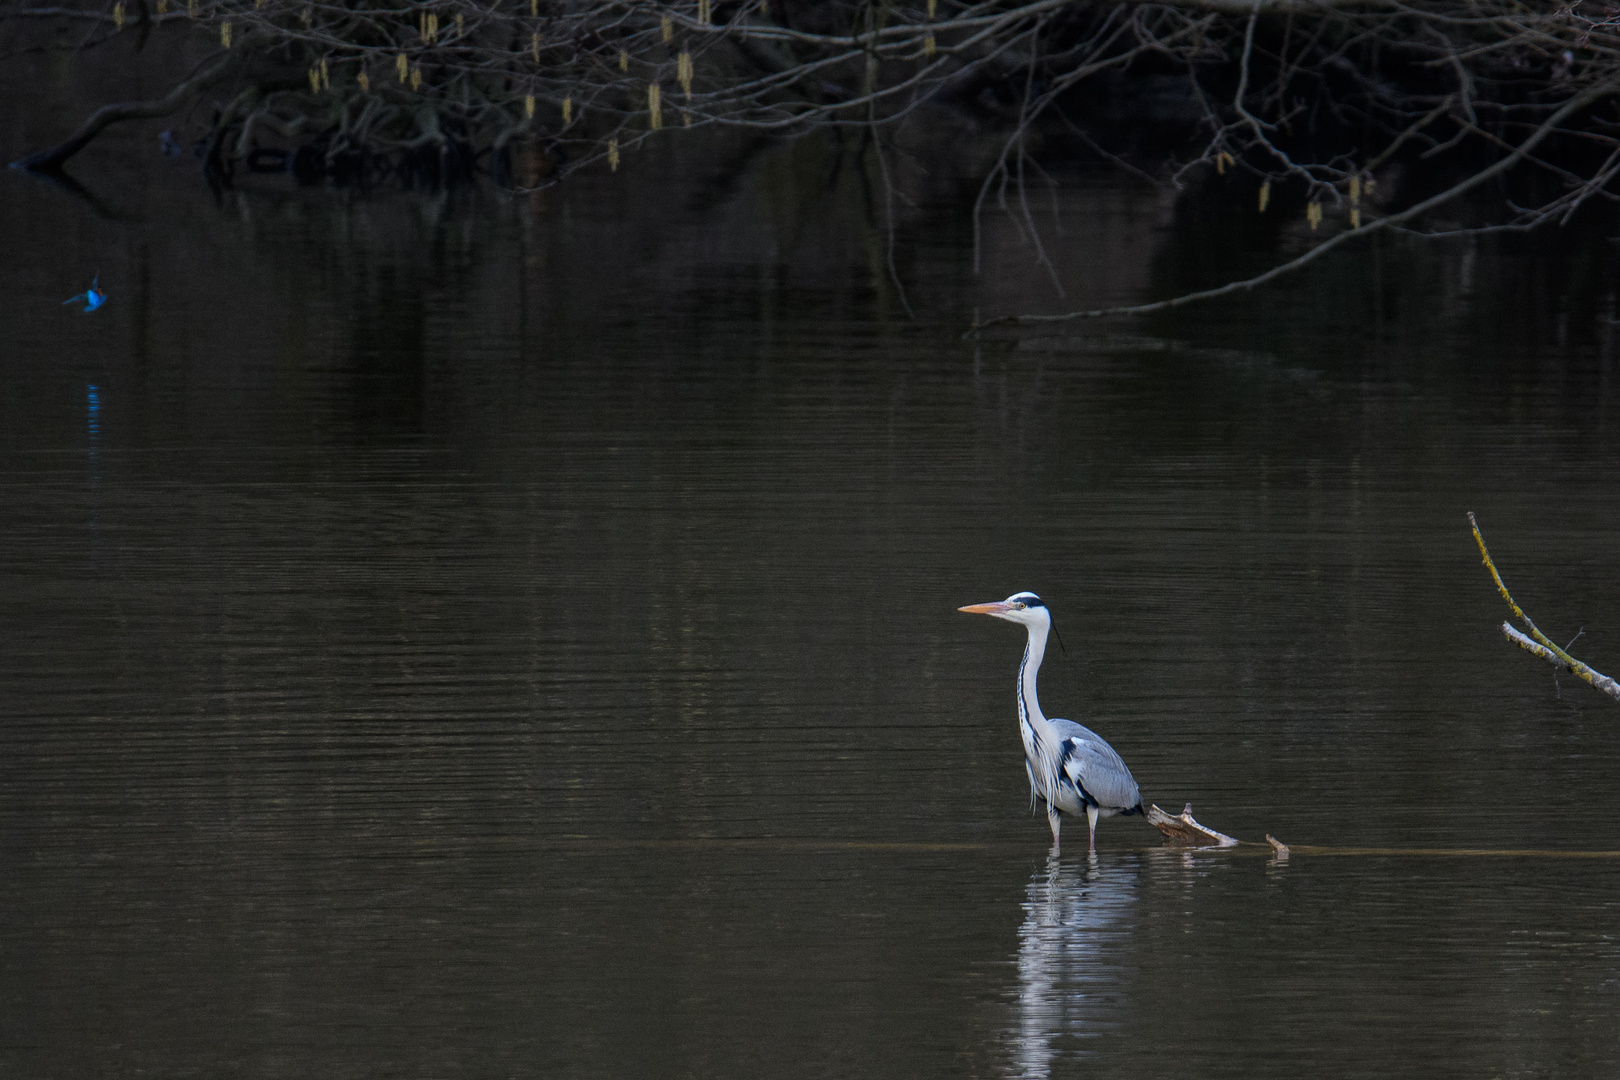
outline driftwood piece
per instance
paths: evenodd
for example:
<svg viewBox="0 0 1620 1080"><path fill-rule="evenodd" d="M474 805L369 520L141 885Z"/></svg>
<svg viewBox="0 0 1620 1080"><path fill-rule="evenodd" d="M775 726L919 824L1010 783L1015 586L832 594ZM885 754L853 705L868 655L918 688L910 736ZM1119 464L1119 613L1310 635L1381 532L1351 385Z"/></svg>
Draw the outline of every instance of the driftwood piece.
<svg viewBox="0 0 1620 1080"><path fill-rule="evenodd" d="M1180 815L1173 816L1152 804L1145 815L1148 821L1156 827L1169 840L1206 846L1230 847L1238 845L1238 840L1202 825L1194 819L1189 802Z"/></svg>
<svg viewBox="0 0 1620 1080"><path fill-rule="evenodd" d="M1285 860L1289 857L1290 851L1289 847L1268 833L1266 836L1266 840L1272 847L1275 857L1281 860Z"/></svg>
<svg viewBox="0 0 1620 1080"><path fill-rule="evenodd" d="M1620 702L1620 682L1596 671L1586 664L1576 659L1544 635L1512 598L1489 554L1473 513L1469 512L1468 517L1484 563L1490 572L1499 592L1514 614L1528 628L1528 635L1516 629L1505 620L1501 628L1507 640L1569 672L1615 700Z"/></svg>

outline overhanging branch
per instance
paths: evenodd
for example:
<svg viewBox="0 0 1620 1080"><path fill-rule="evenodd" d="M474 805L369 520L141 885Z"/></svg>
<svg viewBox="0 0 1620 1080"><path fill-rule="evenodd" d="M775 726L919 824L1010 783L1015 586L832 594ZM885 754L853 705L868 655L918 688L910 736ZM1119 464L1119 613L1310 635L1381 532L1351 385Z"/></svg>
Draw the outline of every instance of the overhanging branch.
<svg viewBox="0 0 1620 1080"><path fill-rule="evenodd" d="M1004 315L971 325L969 335L993 326L1007 324L1028 325L1115 316L1149 314L1252 289L1300 269L1354 239L1405 224L1449 202L1522 162L1539 143L1554 133L1570 117L1620 91L1620 86L1607 84L1590 87L1566 101L1508 154L1451 187L1398 213L1373 220L1362 227L1342 231L1294 259L1253 277L1155 302L1069 312L1055 315Z"/></svg>
<svg viewBox="0 0 1620 1080"><path fill-rule="evenodd" d="M192 76L172 89L164 98L154 101L114 103L104 106L91 115L69 139L55 147L12 162L11 168L34 172L55 172L107 128L116 123L138 119L148 119L167 115L179 109L209 85L225 75L234 64L237 53L223 51L206 60Z"/></svg>

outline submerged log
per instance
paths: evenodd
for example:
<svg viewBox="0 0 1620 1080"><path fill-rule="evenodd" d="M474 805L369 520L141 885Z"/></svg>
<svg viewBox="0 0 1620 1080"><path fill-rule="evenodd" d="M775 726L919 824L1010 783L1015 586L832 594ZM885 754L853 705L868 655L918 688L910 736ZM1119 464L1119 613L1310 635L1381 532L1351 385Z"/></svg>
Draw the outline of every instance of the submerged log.
<svg viewBox="0 0 1620 1080"><path fill-rule="evenodd" d="M1191 807L1189 802L1180 815L1173 816L1152 804L1144 816L1169 840L1206 846L1229 847L1239 845L1238 840L1203 825L1196 821L1191 812Z"/></svg>

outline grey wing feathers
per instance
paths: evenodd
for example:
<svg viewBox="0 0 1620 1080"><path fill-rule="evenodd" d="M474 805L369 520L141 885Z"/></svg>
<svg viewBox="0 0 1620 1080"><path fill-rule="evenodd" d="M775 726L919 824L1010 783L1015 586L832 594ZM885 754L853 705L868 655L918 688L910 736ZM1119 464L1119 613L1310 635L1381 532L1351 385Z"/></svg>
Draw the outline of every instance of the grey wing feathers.
<svg viewBox="0 0 1620 1080"><path fill-rule="evenodd" d="M1129 810L1139 805L1141 800L1138 786L1126 764L1108 743L1088 728L1070 721L1054 720L1061 738L1066 745L1062 767L1069 780L1091 797L1102 809Z"/></svg>

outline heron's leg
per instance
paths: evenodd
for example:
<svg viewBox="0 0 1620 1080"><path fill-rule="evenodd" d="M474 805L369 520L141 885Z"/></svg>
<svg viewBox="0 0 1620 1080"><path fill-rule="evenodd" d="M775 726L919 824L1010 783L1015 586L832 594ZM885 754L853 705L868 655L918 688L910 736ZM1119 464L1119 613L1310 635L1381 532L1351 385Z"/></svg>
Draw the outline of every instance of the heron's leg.
<svg viewBox="0 0 1620 1080"><path fill-rule="evenodd" d="M1047 807L1048 818L1053 837L1053 850L1059 849L1061 823L1059 810L1048 802Z"/></svg>
<svg viewBox="0 0 1620 1080"><path fill-rule="evenodd" d="M1090 850L1095 851L1095 830L1099 816L1097 807L1089 805L1086 807L1090 834Z"/></svg>

